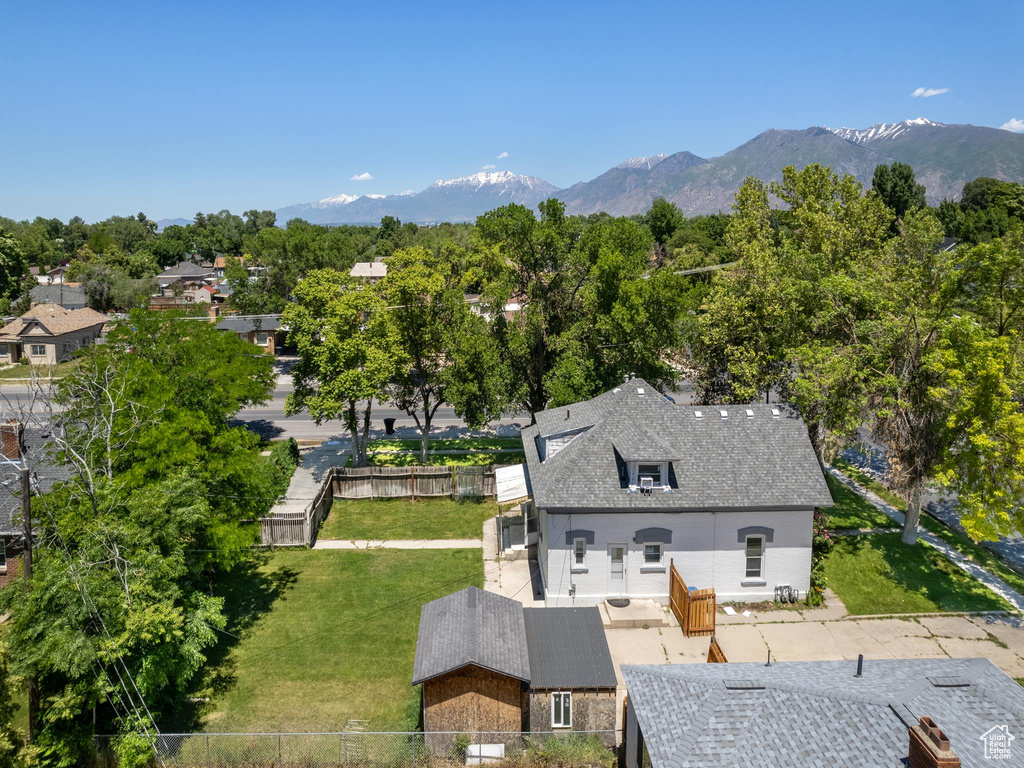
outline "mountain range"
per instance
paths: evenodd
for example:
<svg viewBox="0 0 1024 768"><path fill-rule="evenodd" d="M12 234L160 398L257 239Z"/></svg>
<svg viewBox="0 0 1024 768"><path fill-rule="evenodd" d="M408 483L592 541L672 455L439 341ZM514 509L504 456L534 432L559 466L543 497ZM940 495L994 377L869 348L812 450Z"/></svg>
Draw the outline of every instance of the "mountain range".
<svg viewBox="0 0 1024 768"><path fill-rule="evenodd" d="M376 223L385 215L419 223L470 221L490 209L513 202L533 208L541 201L553 196L564 201L569 214L609 213L616 216L643 213L655 197L662 196L675 203L688 215L730 211L736 190L748 175L767 181L780 180L783 166L803 167L816 162L855 176L868 187L876 165L900 161L913 166L919 183L925 184L928 203L959 198L964 183L982 175L1024 183L1024 134L970 125L943 124L919 118L892 124L882 123L863 129L815 127L799 130L770 129L719 157L703 158L686 151L628 159L593 179L561 190L541 179L502 171L483 172L455 179L439 180L420 192L409 191L395 195L337 196L277 210L279 224L296 217L319 224Z"/></svg>

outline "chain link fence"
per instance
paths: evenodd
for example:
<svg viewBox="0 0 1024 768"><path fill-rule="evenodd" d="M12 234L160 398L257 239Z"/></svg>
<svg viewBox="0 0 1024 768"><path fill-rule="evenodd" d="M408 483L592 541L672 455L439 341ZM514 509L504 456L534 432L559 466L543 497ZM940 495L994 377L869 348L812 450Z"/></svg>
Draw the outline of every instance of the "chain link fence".
<svg viewBox="0 0 1024 768"><path fill-rule="evenodd" d="M157 758L152 764L188 768L333 768L343 766L371 768L398 768L490 765L494 768L520 768L550 766L562 768L615 768L619 731L558 731L525 733L491 732L458 733L376 732L233 734L229 733L161 734L157 739ZM100 768L118 768L109 737L96 737Z"/></svg>

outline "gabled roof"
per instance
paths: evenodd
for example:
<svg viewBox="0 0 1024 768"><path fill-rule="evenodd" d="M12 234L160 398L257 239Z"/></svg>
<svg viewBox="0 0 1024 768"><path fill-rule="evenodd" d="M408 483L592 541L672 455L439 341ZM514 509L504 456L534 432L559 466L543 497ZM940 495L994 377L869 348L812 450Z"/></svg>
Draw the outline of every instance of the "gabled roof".
<svg viewBox="0 0 1024 768"><path fill-rule="evenodd" d="M383 262L357 262L350 270L350 276L358 278L382 278L386 276L387 272L387 264Z"/></svg>
<svg viewBox="0 0 1024 768"><path fill-rule="evenodd" d="M49 336L58 336L98 326L107 322L107 316L88 308L69 310L55 304L40 304L33 307L24 314L0 329L0 339L16 341L20 341L23 333L32 332L37 328L43 330L42 334L28 333L27 335L44 337Z"/></svg>
<svg viewBox="0 0 1024 768"><path fill-rule="evenodd" d="M538 607L523 609L531 675L530 686L534 689L577 689L614 688L618 685L598 607Z"/></svg>
<svg viewBox="0 0 1024 768"><path fill-rule="evenodd" d="M190 262L182 261L173 266L167 268L157 276L158 284L165 285L175 282L179 279L184 278L195 278L200 279L215 276L212 268L194 264Z"/></svg>
<svg viewBox="0 0 1024 768"><path fill-rule="evenodd" d="M29 290L33 304L55 304L69 309L84 308L87 304L87 296L83 286L63 283L58 283L51 285L38 285Z"/></svg>
<svg viewBox="0 0 1024 768"><path fill-rule="evenodd" d="M45 492L51 489L56 482L69 479L71 475L69 466L56 464L49 454L48 448L51 444L49 431L45 429L25 427L22 439L24 449L23 456L33 476L34 482L33 491ZM0 464L0 536L18 536L22 533L21 514L20 478L18 468L7 464Z"/></svg>
<svg viewBox="0 0 1024 768"><path fill-rule="evenodd" d="M249 333L255 331L275 331L281 329L281 314L268 314L266 315L234 315L223 318L217 324L217 329L240 333Z"/></svg>
<svg viewBox="0 0 1024 768"><path fill-rule="evenodd" d="M948 737L964 768L982 767L992 762L984 758L981 737L989 729L1005 724L1013 734L1024 730L1024 690L987 659L959 659L867 660L861 678L855 678L856 661L755 663L623 666L630 706L636 716L654 768L710 768L725 765L735 766L793 768L808 766L865 765L889 768L901 767L908 752L908 727L917 724L921 716L932 717Z"/></svg>
<svg viewBox="0 0 1024 768"><path fill-rule="evenodd" d="M528 682L531 678L526 642L522 603L472 586L428 603L422 607L413 674L413 685L469 665L473 665Z"/></svg>
<svg viewBox="0 0 1024 768"><path fill-rule="evenodd" d="M635 379L590 400L536 414L536 424L521 431L534 502L541 508L578 510L639 509L671 511L722 509L796 509L833 506L832 499L800 415L784 406L677 406L642 379ZM622 475L627 460L670 460L674 486L669 493L628 493ZM541 462L536 438L589 427L547 461ZM729 415L722 419L720 409Z"/></svg>

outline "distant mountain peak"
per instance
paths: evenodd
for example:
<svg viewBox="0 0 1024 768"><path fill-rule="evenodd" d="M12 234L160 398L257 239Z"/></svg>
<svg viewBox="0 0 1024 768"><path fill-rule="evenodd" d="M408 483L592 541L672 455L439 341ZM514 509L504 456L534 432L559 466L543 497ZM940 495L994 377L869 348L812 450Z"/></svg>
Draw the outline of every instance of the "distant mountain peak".
<svg viewBox="0 0 1024 768"><path fill-rule="evenodd" d="M895 124L879 123L864 129L854 129L845 127L837 129L827 129L841 138L853 143L864 144L879 140L892 139L905 134L916 127L924 126L933 127L946 127L945 124L932 121L922 117L907 119Z"/></svg>
<svg viewBox="0 0 1024 768"><path fill-rule="evenodd" d="M622 169L630 169L635 168L650 169L669 156L667 153L661 153L650 156L632 157L615 167Z"/></svg>
<svg viewBox="0 0 1024 768"><path fill-rule="evenodd" d="M360 198L356 195L339 194L339 195L324 198L319 200L312 204L315 207L331 207L341 205L346 205Z"/></svg>
<svg viewBox="0 0 1024 768"><path fill-rule="evenodd" d="M479 188L490 185L501 187L520 186L531 189L535 186L546 185L543 181L535 177L516 174L505 170L499 171L483 171L467 176L448 179L439 179L433 183L432 188L461 187Z"/></svg>

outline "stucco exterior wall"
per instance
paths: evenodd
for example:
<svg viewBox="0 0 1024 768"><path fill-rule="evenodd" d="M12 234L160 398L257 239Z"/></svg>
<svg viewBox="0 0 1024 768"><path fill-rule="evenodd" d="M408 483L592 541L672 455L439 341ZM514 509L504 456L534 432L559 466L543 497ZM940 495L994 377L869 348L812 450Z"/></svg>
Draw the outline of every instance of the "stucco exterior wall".
<svg viewBox="0 0 1024 768"><path fill-rule="evenodd" d="M671 560L688 586L698 588L715 587L719 601L753 602L773 598L776 584L788 584L804 593L809 588L813 509L794 511L602 513L578 514L549 513L542 516L545 545L541 566L545 572L546 604L550 606L595 605L612 595L649 598L668 603L668 567ZM764 545L763 580L748 580L745 576L745 541L738 533L747 528L767 529L771 532ZM662 528L672 531L671 542L662 544L662 562L658 565L644 564L644 543L633 541L638 531L649 528ZM625 545L626 557L622 586L611 585L609 545ZM573 541L565 541L569 531L593 532L593 543L587 543L584 566L574 565ZM569 593L575 585L575 601Z"/></svg>
<svg viewBox="0 0 1024 768"><path fill-rule="evenodd" d="M80 331L59 336L32 335L22 336L19 342L6 342L7 354L0 354L0 363L13 363L24 357L28 358L30 365L37 366L53 365L71 359L77 350L93 343L100 335L102 325ZM44 346L44 355L31 355L32 345Z"/></svg>

